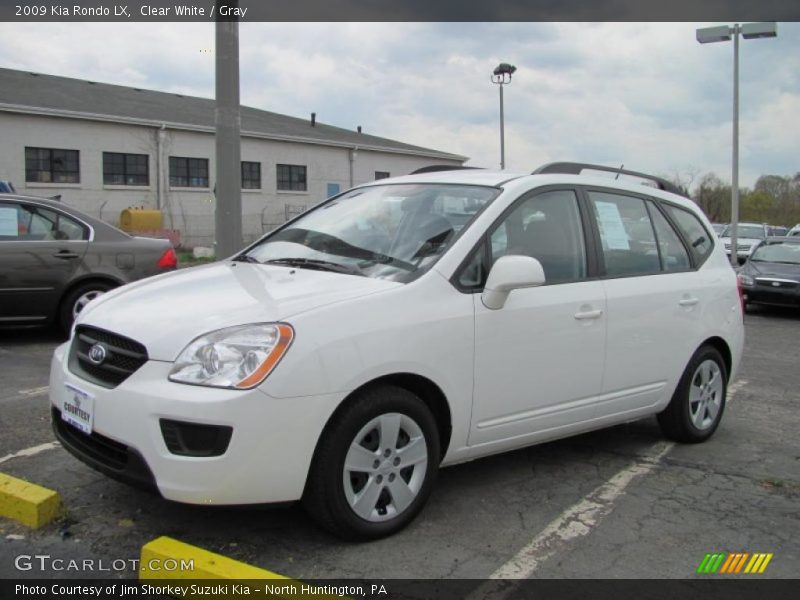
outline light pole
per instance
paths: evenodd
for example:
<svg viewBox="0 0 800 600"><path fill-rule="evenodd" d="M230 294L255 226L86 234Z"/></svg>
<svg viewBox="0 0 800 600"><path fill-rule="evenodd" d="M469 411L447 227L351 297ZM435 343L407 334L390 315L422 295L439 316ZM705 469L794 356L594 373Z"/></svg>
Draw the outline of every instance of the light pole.
<svg viewBox="0 0 800 600"><path fill-rule="evenodd" d="M499 85L500 97L500 138L501 160L500 165L502 171L505 167L504 134L504 114L503 87L511 82L512 75L516 71L516 67L508 63L500 63L494 70L491 78L492 82Z"/></svg>
<svg viewBox="0 0 800 600"><path fill-rule="evenodd" d="M760 23L735 24L731 26L726 25L700 29L696 29L696 40L702 44L734 40L733 104L732 161L732 189L730 235L731 243L731 263L734 267L738 267L738 231L739 197L738 175L739 159L739 36L749 39L776 37L777 33L777 26L775 22L758 22Z"/></svg>

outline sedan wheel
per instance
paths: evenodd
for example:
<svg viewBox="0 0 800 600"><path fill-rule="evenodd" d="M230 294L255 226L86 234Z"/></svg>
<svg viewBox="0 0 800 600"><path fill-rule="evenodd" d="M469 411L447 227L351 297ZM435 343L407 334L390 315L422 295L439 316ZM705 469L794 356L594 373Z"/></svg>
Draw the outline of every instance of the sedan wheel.
<svg viewBox="0 0 800 600"><path fill-rule="evenodd" d="M332 417L320 439L311 466L303 499L306 510L319 524L340 537L351 540L375 539L393 534L411 522L423 506L431 491L438 469L440 455L438 426L430 409L420 398L408 390L388 385L380 385L360 392L346 401Z"/></svg>
<svg viewBox="0 0 800 600"><path fill-rule="evenodd" d="M73 304L72 313L73 321L77 318L79 314L90 301L103 294L106 290L90 290L78 297Z"/></svg>
<svg viewBox="0 0 800 600"><path fill-rule="evenodd" d="M112 288L111 284L99 281L94 281L83 284L70 291L62 300L59 311L60 322L61 326L65 333L69 334L74 322L89 302Z"/></svg>

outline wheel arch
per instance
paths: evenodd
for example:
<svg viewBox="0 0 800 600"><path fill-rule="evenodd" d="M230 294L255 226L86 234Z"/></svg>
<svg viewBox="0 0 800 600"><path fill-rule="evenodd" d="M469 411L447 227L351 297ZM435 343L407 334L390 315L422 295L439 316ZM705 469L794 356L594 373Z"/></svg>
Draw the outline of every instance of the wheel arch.
<svg viewBox="0 0 800 600"><path fill-rule="evenodd" d="M60 312L64 302L69 295L77 288L86 284L95 282L107 284L113 287L124 285L123 281L110 275L91 273L70 282L65 288L61 294L55 309L55 319L60 318Z"/></svg>
<svg viewBox="0 0 800 600"><path fill-rule="evenodd" d="M729 381L730 379L733 360L731 350L727 342L722 337L714 336L705 340L698 348L705 346L710 346L716 349L721 355L724 361L726 370L726 375Z"/></svg>
<svg viewBox="0 0 800 600"><path fill-rule="evenodd" d="M353 390L342 400L326 422L323 432L320 436L320 441L332 422L342 410L362 392L367 389L384 385L390 385L404 389L418 396L430 409L436 422L440 441L440 457L444 458L450 444L452 431L452 417L450 407L445 395L439 386L427 377L414 373L403 372L383 375L375 378L361 385Z"/></svg>

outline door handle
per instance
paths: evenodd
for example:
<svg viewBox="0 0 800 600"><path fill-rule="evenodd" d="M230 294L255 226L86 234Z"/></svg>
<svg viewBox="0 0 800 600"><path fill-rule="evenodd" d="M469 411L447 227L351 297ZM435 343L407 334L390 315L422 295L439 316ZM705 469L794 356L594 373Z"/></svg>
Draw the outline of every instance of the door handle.
<svg viewBox="0 0 800 600"><path fill-rule="evenodd" d="M582 311L575 314L574 317L577 320L581 320L596 319L602 316L604 310L600 309L592 310Z"/></svg>
<svg viewBox="0 0 800 600"><path fill-rule="evenodd" d="M699 298L695 297L688 297L684 298L679 301L679 305L685 307L690 307L695 305L699 303Z"/></svg>
<svg viewBox="0 0 800 600"><path fill-rule="evenodd" d="M79 255L70 251L66 250L62 250L53 254L54 257L61 259L71 259L78 258Z"/></svg>

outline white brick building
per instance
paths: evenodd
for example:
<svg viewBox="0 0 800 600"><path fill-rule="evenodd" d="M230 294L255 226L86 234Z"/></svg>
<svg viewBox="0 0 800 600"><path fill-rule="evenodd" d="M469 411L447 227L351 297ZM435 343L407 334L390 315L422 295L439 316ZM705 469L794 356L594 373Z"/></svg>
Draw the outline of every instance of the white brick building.
<svg viewBox="0 0 800 600"><path fill-rule="evenodd" d="M64 202L116 225L121 211L131 206L162 209L165 227L181 230L184 246L213 244L215 159L214 100L5 69L0 69L0 179L10 180L20 194L61 195ZM254 239L291 215L351 186L385 176L404 175L421 167L436 164L461 165L467 157L409 145L400 142L242 106L241 134L243 231L246 241Z"/></svg>

